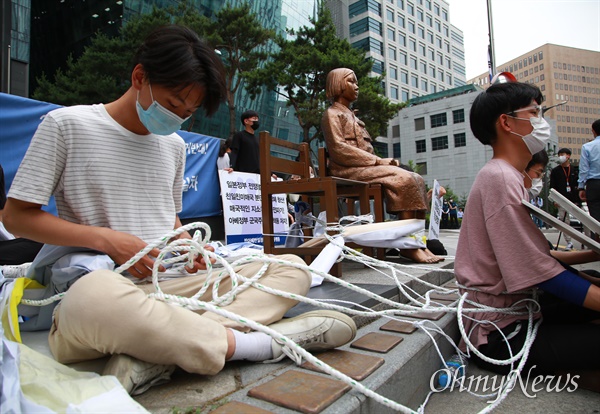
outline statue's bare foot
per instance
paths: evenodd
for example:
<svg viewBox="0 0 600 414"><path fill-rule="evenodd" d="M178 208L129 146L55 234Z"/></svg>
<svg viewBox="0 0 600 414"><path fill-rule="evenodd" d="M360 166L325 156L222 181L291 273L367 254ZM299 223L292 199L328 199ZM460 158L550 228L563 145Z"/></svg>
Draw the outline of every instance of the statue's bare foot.
<svg viewBox="0 0 600 414"><path fill-rule="evenodd" d="M430 264L437 263L442 259L432 254L431 252L427 253L425 249L403 249L399 251L401 256L410 260L416 263Z"/></svg>
<svg viewBox="0 0 600 414"><path fill-rule="evenodd" d="M427 255L428 254L431 258L435 258L437 261L434 263L440 262L445 260L445 258L444 257L435 255L434 253L429 250L430 249L424 248L426 249L423 249Z"/></svg>

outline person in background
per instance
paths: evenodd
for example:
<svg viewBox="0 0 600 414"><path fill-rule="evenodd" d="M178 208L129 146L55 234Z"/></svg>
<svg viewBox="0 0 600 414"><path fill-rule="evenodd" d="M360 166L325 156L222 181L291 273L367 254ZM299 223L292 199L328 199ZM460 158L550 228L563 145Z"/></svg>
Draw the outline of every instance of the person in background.
<svg viewBox="0 0 600 414"><path fill-rule="evenodd" d="M458 207L456 203L453 199L450 199L448 203L449 209L449 219L450 223L449 224L450 228L454 229L458 229L459 228L458 217Z"/></svg>
<svg viewBox="0 0 600 414"><path fill-rule="evenodd" d="M217 162L217 170L225 170L229 172L233 172L233 168L231 168L230 157L229 155L231 151L230 144L231 146L231 139L228 138L227 140L221 140L220 145L219 152Z"/></svg>
<svg viewBox="0 0 600 414"><path fill-rule="evenodd" d="M447 200L444 200L442 208L442 211L441 224L440 228L445 229L449 228L449 212L450 210L449 205Z"/></svg>
<svg viewBox="0 0 600 414"><path fill-rule="evenodd" d="M543 178L545 174L544 172L549 160L546 150L543 150L533 155L531 160L525 168L524 183L525 188L528 190L531 204L541 209L543 206L543 200L540 196L543 186ZM540 230L543 226L543 221L535 215L532 215L533 221Z"/></svg>
<svg viewBox="0 0 600 414"><path fill-rule="evenodd" d="M241 119L244 129L234 134L232 139L230 157L231 161L230 166L234 170L238 172L255 173L260 173L260 165L259 138L255 135L255 131L259 129L259 116L257 112L252 110L247 110L241 115Z"/></svg>
<svg viewBox="0 0 600 414"><path fill-rule="evenodd" d="M586 201L590 215L600 222L600 129L600 119L594 121L591 127L594 138L592 141L583 145L581 154L578 185L579 195L582 200Z"/></svg>
<svg viewBox="0 0 600 414"><path fill-rule="evenodd" d="M562 148L558 150L559 161L559 165L552 169L550 175L550 188L554 189L572 202L577 205L581 204L580 198L577 190L578 171L577 167L571 164L570 160L572 152L569 148ZM558 219L568 224L570 223L570 214L563 208L555 202L555 206L558 210ZM571 238L568 234L564 234L566 243L565 251L572 250L574 246Z"/></svg>

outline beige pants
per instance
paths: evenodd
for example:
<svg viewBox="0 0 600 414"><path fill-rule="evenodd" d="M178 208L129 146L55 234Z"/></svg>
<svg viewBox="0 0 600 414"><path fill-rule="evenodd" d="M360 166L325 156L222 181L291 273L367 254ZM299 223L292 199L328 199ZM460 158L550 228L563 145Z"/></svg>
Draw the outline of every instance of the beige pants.
<svg viewBox="0 0 600 414"><path fill-rule="evenodd" d="M126 278L112 271L100 270L84 276L72 286L56 309L49 337L49 345L54 356L60 363L70 363L98 358L108 354L120 353L130 355L144 361L160 364L175 364L189 372L209 375L218 373L224 366L227 347L226 327L249 330L233 321L210 312L192 311L150 298L146 295L154 291L153 284L136 285ZM238 295L232 303L224 308L243 317L268 325L279 320L297 301L282 298L250 287ZM310 288L310 273L281 264L271 264L259 282L266 286L304 296ZM206 279L205 274L159 282L164 293L190 297L199 291ZM247 277L255 275L263 264L255 261L236 268L236 272ZM219 293L223 294L231 289L231 280L227 278L220 283ZM281 255L282 260L303 263L301 259L293 255ZM212 285L199 300L208 301L212 300Z"/></svg>

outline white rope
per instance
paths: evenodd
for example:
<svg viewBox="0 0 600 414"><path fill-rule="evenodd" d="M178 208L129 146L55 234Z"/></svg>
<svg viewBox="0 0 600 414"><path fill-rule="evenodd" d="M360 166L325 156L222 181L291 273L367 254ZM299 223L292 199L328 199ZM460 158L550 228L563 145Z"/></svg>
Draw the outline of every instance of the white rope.
<svg viewBox="0 0 600 414"><path fill-rule="evenodd" d="M508 382L495 401L486 408L485 413L496 407L514 387L517 373L521 372L536 334L540 321L533 323L534 310L538 305L534 300L525 299L508 308L491 308L466 299L467 293L462 294L458 299L447 305L431 298L431 294L458 295L458 289L445 288L422 280L406 271L410 269L431 270L438 272L454 272L451 270L428 266L405 265L376 260L346 246L342 246L342 258L362 263L394 281L401 294L408 303L388 299L319 270L313 269L305 264L288 262L279 258L258 253L242 257L231 263L213 252L205 249L211 235L210 227L204 223L190 223L151 243L115 271L121 274L156 247L161 249L152 269L152 281L155 290L150 297L189 309L210 311L233 320L256 331L263 332L283 344L284 353L297 362L303 358L358 391L384 405L401 412L413 412L413 410L376 393L317 359L288 338L268 327L223 309L234 300L236 296L251 287L278 296L319 307L338 311L353 315L375 318L383 317L412 324L430 337L442 362L446 366L441 352L433 336L433 332L440 334L462 355L450 337L432 322L401 319L421 312L430 313L444 312L456 314L460 333L468 348L467 355L472 352L485 361L498 365L508 365L520 360L516 371L512 372ZM506 360L496 360L485 356L471 343L465 331L463 318L472 319L467 314L484 312L503 313L513 315L528 315L528 326L525 344L519 352ZM357 292L381 303L391 308L378 311L358 305L354 310L343 305L349 302L338 300L314 299L271 288L260 283L270 264L279 264L318 274L328 281ZM199 291L189 298L164 293L159 286L159 266L186 262L191 267L198 256L202 256L207 265L205 282ZM234 267L250 262L263 262L260 270L249 278L235 272ZM67 292L42 300L21 300L24 305L43 306L62 299ZM401 281L400 276L430 289L422 296ZM229 291L219 295L219 287L223 278L230 278L232 287ZM196 231L192 239L178 239L178 235L196 229L204 231ZM212 285L212 300L208 302L199 300ZM325 237L332 243L338 244L337 240L326 232ZM217 273L211 259L223 267ZM419 410L423 410L429 398L429 394ZM340 230L336 227L328 227L325 231ZM173 257L164 259L170 253L176 253Z"/></svg>

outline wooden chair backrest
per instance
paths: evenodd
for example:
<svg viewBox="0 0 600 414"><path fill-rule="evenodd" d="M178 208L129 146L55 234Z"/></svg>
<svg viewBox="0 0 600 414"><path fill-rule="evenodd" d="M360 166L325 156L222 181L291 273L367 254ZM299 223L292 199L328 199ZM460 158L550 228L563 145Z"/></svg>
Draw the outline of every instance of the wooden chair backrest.
<svg viewBox="0 0 600 414"><path fill-rule="evenodd" d="M268 177L274 173L296 175L303 179L310 179L310 161L309 148L307 143L295 143L273 137L267 130L260 133L260 152L261 176Z"/></svg>

